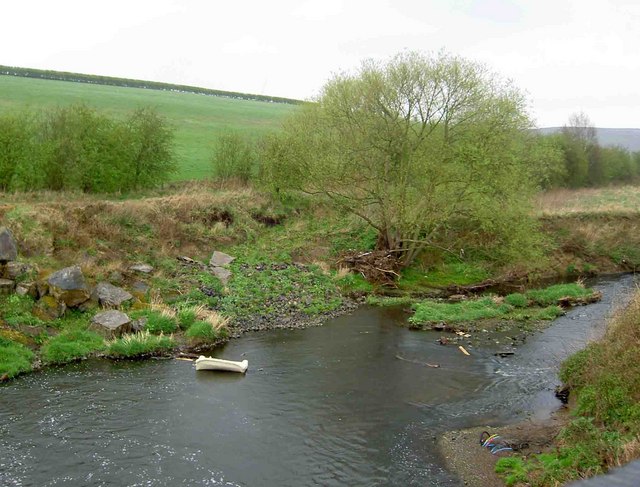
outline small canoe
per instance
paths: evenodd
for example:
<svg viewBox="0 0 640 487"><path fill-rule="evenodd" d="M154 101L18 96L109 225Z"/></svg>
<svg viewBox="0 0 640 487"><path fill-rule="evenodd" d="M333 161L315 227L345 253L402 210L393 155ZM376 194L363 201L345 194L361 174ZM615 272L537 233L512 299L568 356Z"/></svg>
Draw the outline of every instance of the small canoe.
<svg viewBox="0 0 640 487"><path fill-rule="evenodd" d="M236 372L241 373L245 373L248 367L248 361L244 360L240 362L213 358L211 357L200 356L195 362L196 366L196 370L212 370Z"/></svg>

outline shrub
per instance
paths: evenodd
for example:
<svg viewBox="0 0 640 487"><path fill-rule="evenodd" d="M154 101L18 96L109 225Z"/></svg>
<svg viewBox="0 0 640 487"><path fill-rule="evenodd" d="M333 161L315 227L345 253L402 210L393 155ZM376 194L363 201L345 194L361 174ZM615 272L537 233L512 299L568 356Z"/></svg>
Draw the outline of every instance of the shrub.
<svg viewBox="0 0 640 487"><path fill-rule="evenodd" d="M215 178L223 180L236 179L246 183L252 178L256 159L255 151L251 142L237 132L229 132L219 137L216 146L212 159Z"/></svg>
<svg viewBox="0 0 640 487"><path fill-rule="evenodd" d="M31 371L31 362L34 357L33 352L23 345L4 338L0 337L0 377L6 376L7 378L11 378L21 373Z"/></svg>
<svg viewBox="0 0 640 487"><path fill-rule="evenodd" d="M191 340L200 342L203 341L213 341L219 338L219 334L212 324L207 321L195 321L189 328L186 333L186 336Z"/></svg>
<svg viewBox="0 0 640 487"><path fill-rule="evenodd" d="M113 118L83 104L57 108L34 115L26 113L15 116L0 116L0 190L78 190L86 192L114 192L139 188L152 187L167 180L176 167L173 155L173 132L162 117L150 108L140 108L124 121Z"/></svg>
<svg viewBox="0 0 640 487"><path fill-rule="evenodd" d="M41 356L45 362L55 364L61 364L85 358L92 353L104 349L104 339L99 335L92 332L80 330L69 330L63 332L47 341L41 350Z"/></svg>
<svg viewBox="0 0 640 487"><path fill-rule="evenodd" d="M189 329L197 320L197 314L194 308L187 308L178 312L177 316L180 329L185 330Z"/></svg>
<svg viewBox="0 0 640 487"><path fill-rule="evenodd" d="M146 311L147 322L145 328L149 333L157 334L161 333L166 334L172 333L177 329L177 325L174 319L157 311Z"/></svg>
<svg viewBox="0 0 640 487"><path fill-rule="evenodd" d="M119 358L128 358L157 353L171 349L174 343L173 337L162 334L158 335L153 335L146 331L133 334L129 334L117 339L107 342L107 354L112 357Z"/></svg>

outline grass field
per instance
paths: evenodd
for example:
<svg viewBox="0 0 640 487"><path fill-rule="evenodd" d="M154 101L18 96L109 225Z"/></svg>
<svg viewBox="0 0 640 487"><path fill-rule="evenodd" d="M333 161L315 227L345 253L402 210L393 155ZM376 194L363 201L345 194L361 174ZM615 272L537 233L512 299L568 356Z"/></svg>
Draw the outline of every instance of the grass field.
<svg viewBox="0 0 640 487"><path fill-rule="evenodd" d="M540 194L536 202L539 213L543 215L560 215L590 213L637 213L640 209L640 188L636 186L620 186L605 188L587 188L574 190L568 189L555 189Z"/></svg>
<svg viewBox="0 0 640 487"><path fill-rule="evenodd" d="M277 129L283 118L296 109L295 105L244 100L194 94L69 82L7 76L0 74L0 114L23 109L39 109L82 102L115 116L123 116L140 106L152 106L168 119L176 131L176 146L179 171L173 176L173 180L206 179L211 174L210 159L217 134L227 129L237 130L252 136L258 136Z"/></svg>

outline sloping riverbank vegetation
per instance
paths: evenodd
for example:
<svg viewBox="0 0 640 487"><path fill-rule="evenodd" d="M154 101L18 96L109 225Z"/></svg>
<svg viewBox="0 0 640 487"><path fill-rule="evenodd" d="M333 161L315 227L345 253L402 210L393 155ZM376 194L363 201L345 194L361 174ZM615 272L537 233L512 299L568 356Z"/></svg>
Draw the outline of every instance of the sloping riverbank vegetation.
<svg viewBox="0 0 640 487"><path fill-rule="evenodd" d="M526 485L538 487L559 485L574 479L593 476L625 463L640 456L640 367L637 357L640 352L640 294L636 293L634 300L626 309L613 318L603 339L576 353L563 364L560 377L569 393L572 418L556 438L554 448L544 453L523 458L518 456L500 459L496 466L496 471L502 474L507 485Z"/></svg>
<svg viewBox="0 0 640 487"><path fill-rule="evenodd" d="M588 267L579 246L567 244L573 235L580 235L587 228L593 239L603 238L619 247L595 247L599 272L628 270L627 264L615 257L640 236L640 217L625 212L619 217L608 213L610 226L601 227L600 238L585 215L580 219L558 216L545 235L546 259L528 267L511 267L499 261L492 261L470 246L466 257L453 260L447 251L432 251L404 271L393 286L368 281L345 265L347 254L372 252L376 244L375 236L359 218L303 197L284 204L266 193L244 187L192 184L164 193L122 201L72 193L37 193L26 195L6 195L0 208L0 220L14 232L20 261L33 267L25 276L17 279L17 286L30 293L29 282L45 281L53 272L67 266L79 265L90 287L105 281L128 290L135 298L122 308L133 320L147 319L141 331L151 333L146 338L140 335L130 344L131 352L122 351L124 344L110 345L88 328L92 317L101 310L96 304L81 312L70 309L54 320L37 311L42 307L33 297L13 295L1 298L0 334L3 339L3 375L12 376L40 363L60 363L94 354L124 357L172 350L205 346L225 337L199 323L206 320L201 311L215 312L233 335L251 329L304 326L318 323L362 297L398 293L395 303L426 302L418 297L431 292L444 297L461 287L515 273L535 279L546 275L573 279L593 272L595 265ZM583 289L575 285L549 289L543 296L533 291L514 293L513 288L497 301L484 298L491 308L508 307L514 319L530 324L560 312L555 301ZM212 250L221 250L237 258L225 267L231 274L225 285L208 264ZM424 310L463 306L474 301L471 296L464 303L424 305ZM142 262L155 268L149 275L132 270L132 266ZM452 320L454 330L470 330L470 323ZM535 301L541 305L533 309L522 307ZM611 232L615 227L619 233L614 237ZM545 311L556 311L543 317Z"/></svg>

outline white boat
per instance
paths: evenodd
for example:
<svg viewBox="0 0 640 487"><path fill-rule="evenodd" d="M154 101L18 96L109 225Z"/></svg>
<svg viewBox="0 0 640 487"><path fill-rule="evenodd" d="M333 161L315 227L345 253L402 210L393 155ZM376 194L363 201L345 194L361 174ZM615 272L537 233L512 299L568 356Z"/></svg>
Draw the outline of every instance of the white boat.
<svg viewBox="0 0 640 487"><path fill-rule="evenodd" d="M245 373L248 367L248 361L244 360L240 362L213 358L211 357L200 356L195 362L196 366L196 370L214 370L236 372L241 373Z"/></svg>

